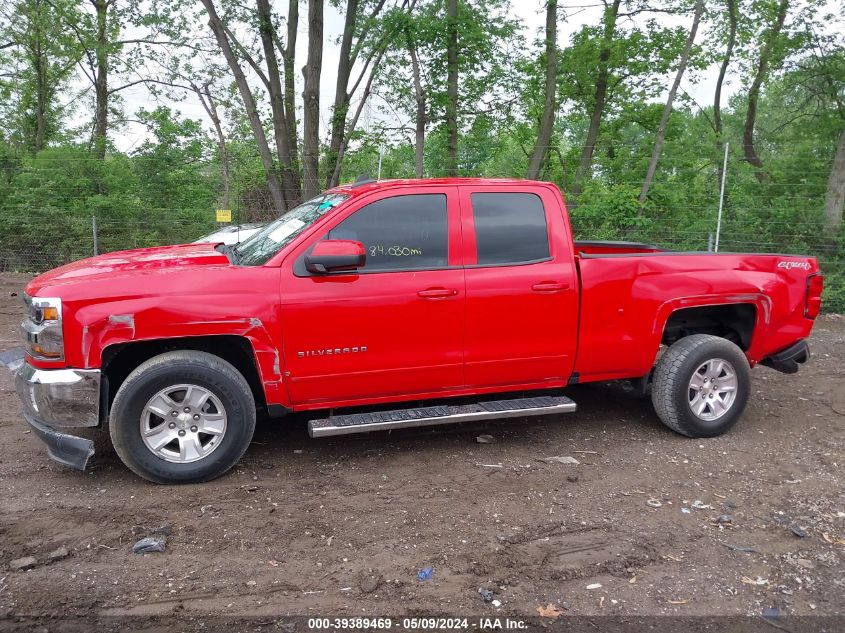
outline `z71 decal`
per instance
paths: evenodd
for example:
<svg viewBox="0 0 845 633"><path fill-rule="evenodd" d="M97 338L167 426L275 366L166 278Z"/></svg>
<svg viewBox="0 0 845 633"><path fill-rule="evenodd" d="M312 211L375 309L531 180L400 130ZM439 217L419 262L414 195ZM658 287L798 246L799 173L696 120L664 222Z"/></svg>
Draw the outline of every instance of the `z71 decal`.
<svg viewBox="0 0 845 633"><path fill-rule="evenodd" d="M799 268L805 270L810 270L811 266L809 262L782 261L777 264L777 267L789 270Z"/></svg>

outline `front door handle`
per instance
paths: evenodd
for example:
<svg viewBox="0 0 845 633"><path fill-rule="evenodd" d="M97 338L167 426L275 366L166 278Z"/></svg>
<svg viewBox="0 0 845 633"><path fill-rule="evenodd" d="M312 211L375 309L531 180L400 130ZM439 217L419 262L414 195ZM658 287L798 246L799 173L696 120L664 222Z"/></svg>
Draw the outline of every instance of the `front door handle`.
<svg viewBox="0 0 845 633"><path fill-rule="evenodd" d="M532 285L532 290L536 292L549 293L554 293L569 289L569 284L564 282L563 283L559 282L545 281L547 282L542 282Z"/></svg>
<svg viewBox="0 0 845 633"><path fill-rule="evenodd" d="M458 294L458 290L439 287L434 288L430 288L423 290L417 292L418 296L425 299L443 299L455 296Z"/></svg>

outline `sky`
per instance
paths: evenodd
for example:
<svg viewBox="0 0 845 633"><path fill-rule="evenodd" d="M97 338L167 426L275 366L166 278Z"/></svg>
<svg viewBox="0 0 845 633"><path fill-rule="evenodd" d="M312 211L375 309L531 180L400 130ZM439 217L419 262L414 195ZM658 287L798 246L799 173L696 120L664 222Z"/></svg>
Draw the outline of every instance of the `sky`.
<svg viewBox="0 0 845 633"><path fill-rule="evenodd" d="M330 3L325 3L323 64L321 78L321 117L322 137L327 136L332 104L334 98L336 73L332 70L337 68L339 60L338 47L335 43L343 29L343 15ZM585 24L596 24L600 22L602 6L597 0L563 0L559 5L558 37L561 47ZM202 120L210 127L206 114L197 100L190 94L186 100L175 103L154 99L142 85L122 92L127 113L131 116L140 106L150 110L163 103L171 106L185 117ZM543 35L545 20L545 3L540 0L514 0L510 15L522 21L526 42L530 45ZM688 71L680 87L700 104L709 104L712 99L718 70L717 64L697 74L694 82ZM122 151L130 151L139 145L149 134L144 126L130 123L111 137L117 148ZM304 7L300 11L300 26L297 41L297 67L302 68L307 52L307 17ZM656 15L658 21L664 24L679 25L689 28L693 16L674 16ZM361 121L363 125L371 124L382 117L376 103L372 103L365 111ZM738 88L729 76L723 89L723 103L727 100ZM301 91L301 73L298 73L298 90ZM702 40L707 34L699 31L698 40ZM668 75L666 79L667 89L672 78Z"/></svg>

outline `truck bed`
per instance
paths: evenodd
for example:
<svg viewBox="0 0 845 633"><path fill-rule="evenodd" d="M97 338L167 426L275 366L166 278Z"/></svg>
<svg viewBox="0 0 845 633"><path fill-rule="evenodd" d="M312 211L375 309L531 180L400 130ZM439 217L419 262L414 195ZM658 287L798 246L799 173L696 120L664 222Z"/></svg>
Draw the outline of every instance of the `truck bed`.
<svg viewBox="0 0 845 633"><path fill-rule="evenodd" d="M722 306L726 311L738 305L753 321L752 334L744 344L744 350L752 365L781 350L797 340L809 336L813 320L804 317L808 276L818 272L818 263L811 257L771 254L672 252L647 245L622 242L576 242L577 262L581 285L579 344L575 369L580 381L610 380L647 374L653 366L669 316L679 310L701 306Z"/></svg>

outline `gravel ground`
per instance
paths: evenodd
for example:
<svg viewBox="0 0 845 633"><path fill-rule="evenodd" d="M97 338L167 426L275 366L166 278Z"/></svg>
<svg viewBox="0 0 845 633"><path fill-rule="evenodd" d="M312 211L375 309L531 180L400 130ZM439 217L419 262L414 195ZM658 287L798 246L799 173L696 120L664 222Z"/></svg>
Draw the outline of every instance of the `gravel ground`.
<svg viewBox="0 0 845 633"><path fill-rule="evenodd" d="M763 367L753 370L753 395L744 417L727 436L703 441L678 437L659 423L648 399L637 398L618 384L582 386L566 391L580 406L576 414L310 441L302 417L260 423L252 446L233 472L209 484L159 487L133 476L112 454L84 473L64 469L48 459L42 443L24 425L9 373L0 369L0 606L0 629L68 621L111 616L145 616L136 622L166 622L169 617L272 617L281 615L396 616L437 613L482 616L538 616L537 608L552 605L565 616L753 616L757 619L768 608L784 617L823 615L845 629L845 384L845 324L840 320L819 321L812 340L814 358L798 375L786 376ZM25 276L0 276L0 351L18 345L19 297ZM133 555L133 542L161 528L168 533L165 553ZM9 562L30 555L38 561L29 571L11 571ZM572 456L579 464L545 463L547 456ZM50 563L48 553L66 547L68 555ZM478 588L488 589L500 607L484 601ZM432 567L431 580L417 580L419 570ZM477 443L480 433L494 437L494 443Z"/></svg>

